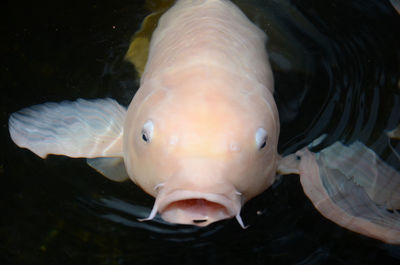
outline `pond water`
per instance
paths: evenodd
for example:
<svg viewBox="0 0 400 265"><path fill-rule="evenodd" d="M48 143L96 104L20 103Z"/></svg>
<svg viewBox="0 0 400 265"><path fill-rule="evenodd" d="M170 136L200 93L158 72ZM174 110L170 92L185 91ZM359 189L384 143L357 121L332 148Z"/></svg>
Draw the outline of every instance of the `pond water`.
<svg viewBox="0 0 400 265"><path fill-rule="evenodd" d="M30 2L11 2L3 10L6 21L1 24L2 39L0 43L2 102L1 106L2 140L0 173L1 177L0 264L158 264L167 262L177 264L400 264L400 247L388 245L345 230L322 217L304 194L297 176L284 177L268 190L248 203L243 209L242 216L249 228L245 231L233 220L222 221L203 228L168 224L159 219L142 223L137 221L138 217L148 216L154 200L129 181L122 183L111 182L87 166L85 160L56 156L43 160L27 150L18 148L9 138L7 122L9 114L25 107L49 101L74 100L78 98L95 98L112 97L127 106L139 85L138 77L133 67L123 59L131 37L149 12L142 1L39 1ZM318 148L324 147L338 140L348 143L357 139L366 143L391 165L400 170L399 162L389 147L385 130L392 129L400 123L400 17L387 1L361 0L356 1L336 0L329 1L307 0L279 1L235 1L251 19L267 32L269 37L268 48L275 78L276 96L281 120L280 153L288 154L308 144L323 133L328 135ZM392 144L399 152L400 144L392 140Z"/></svg>

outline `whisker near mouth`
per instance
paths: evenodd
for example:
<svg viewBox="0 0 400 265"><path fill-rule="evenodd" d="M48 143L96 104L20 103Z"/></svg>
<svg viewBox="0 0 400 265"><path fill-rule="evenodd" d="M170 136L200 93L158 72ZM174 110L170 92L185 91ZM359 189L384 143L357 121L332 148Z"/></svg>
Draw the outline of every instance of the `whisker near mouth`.
<svg viewBox="0 0 400 265"><path fill-rule="evenodd" d="M235 194L233 189L226 195L222 193L206 193L195 191L172 188L166 185L167 188L163 187L156 199L159 213L164 220L171 223L193 225L204 227L214 222L234 217L240 212L241 202L241 197Z"/></svg>

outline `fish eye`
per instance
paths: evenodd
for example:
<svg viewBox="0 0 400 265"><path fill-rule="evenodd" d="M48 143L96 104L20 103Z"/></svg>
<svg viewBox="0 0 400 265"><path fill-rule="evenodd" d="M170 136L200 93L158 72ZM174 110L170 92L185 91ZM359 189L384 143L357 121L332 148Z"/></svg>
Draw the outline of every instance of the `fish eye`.
<svg viewBox="0 0 400 265"><path fill-rule="evenodd" d="M151 142L152 136L153 136L154 126L153 122L150 120L148 120L143 126L141 133L141 137L143 141L147 143Z"/></svg>
<svg viewBox="0 0 400 265"><path fill-rule="evenodd" d="M145 132L142 132L142 140L146 142L150 142L149 141L148 137Z"/></svg>
<svg viewBox="0 0 400 265"><path fill-rule="evenodd" d="M268 138L267 131L263 128L258 128L255 134L255 139L256 145L258 149L259 150L263 149L266 145Z"/></svg>

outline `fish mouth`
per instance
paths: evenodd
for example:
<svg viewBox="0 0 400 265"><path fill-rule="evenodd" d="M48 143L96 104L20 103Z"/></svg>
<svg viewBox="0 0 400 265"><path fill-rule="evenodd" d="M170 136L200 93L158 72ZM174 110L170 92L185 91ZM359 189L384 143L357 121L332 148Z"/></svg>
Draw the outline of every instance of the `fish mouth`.
<svg viewBox="0 0 400 265"><path fill-rule="evenodd" d="M205 226L209 224L211 220L219 220L226 219L231 217L228 213L226 208L223 205L203 199L184 199L186 200L175 201L168 205L161 213L163 219L170 222L188 224L192 224L200 226Z"/></svg>
<svg viewBox="0 0 400 265"><path fill-rule="evenodd" d="M235 217L243 228L245 228L241 219L240 214L241 204L242 206L240 194L236 193L226 195L222 194L205 193L201 192L186 190L176 190L167 193L161 192L157 197L150 216L142 221L153 219L157 212L160 214L162 219L171 223L192 225L201 226L206 226L214 222Z"/></svg>
<svg viewBox="0 0 400 265"><path fill-rule="evenodd" d="M177 190L166 196L160 203L159 208L159 212L164 220L173 223L197 225L198 226L204 226L217 221L234 217L237 213L237 208L232 201L223 195L189 191Z"/></svg>

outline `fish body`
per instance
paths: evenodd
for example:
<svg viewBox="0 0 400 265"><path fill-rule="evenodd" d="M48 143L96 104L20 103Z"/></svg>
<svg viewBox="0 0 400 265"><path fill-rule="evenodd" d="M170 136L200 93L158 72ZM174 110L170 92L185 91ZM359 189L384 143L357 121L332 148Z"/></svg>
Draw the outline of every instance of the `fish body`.
<svg viewBox="0 0 400 265"><path fill-rule="evenodd" d="M277 143L279 132L278 112L273 97L273 78L265 48L266 35L246 18L244 14L229 1L179 1L162 16L156 29L152 36L148 61L141 80L141 86L128 109L124 127L124 161L130 178L147 192L157 198L155 207L166 216L173 215L165 211L183 211L183 204L192 203L190 209L197 218L188 218L189 212L182 214L186 220L169 220L180 223L193 223L193 220L210 220L200 223L204 225L222 218L213 218L210 210L219 207L229 214L217 213L221 217L228 218L239 214L242 203L260 193L273 183L278 160L277 151ZM146 122L151 122L154 135L149 142L143 142L141 129ZM256 140L257 130L264 130L268 139L266 146L259 151Z"/></svg>
<svg viewBox="0 0 400 265"><path fill-rule="evenodd" d="M44 158L49 154L60 154L72 157L88 157L88 164L110 179L122 181L129 178L156 199L153 209L148 217L141 220L151 220L158 212L167 222L205 226L219 220L236 217L241 226L245 227L240 215L241 208L245 202L267 189L275 180L276 174L299 174L304 191L319 211L327 218L348 229L389 243L400 244L400 218L396 210L400 208L400 174L377 157L375 153L358 141L347 147L338 141L317 154L312 153L306 148L283 158L277 152L279 125L278 111L273 97L274 81L265 46L266 34L250 21L234 4L226 0L179 0L162 15L151 38L147 62L141 77L140 87L127 109L111 99L66 101L59 103L47 103L26 108L11 115L9 121L10 136L17 145L29 149ZM130 49L128 58L137 58L131 54L136 49ZM140 47L133 41L131 47ZM389 138L396 135L389 132Z"/></svg>
<svg viewBox="0 0 400 265"><path fill-rule="evenodd" d="M48 103L25 109L10 116L10 136L19 146L28 148L40 156L45 157L49 154L61 154L73 157L89 157L88 164L111 179L120 181L128 177L157 199L149 220L158 212L165 220L175 223L206 225L215 221L236 216L241 224L240 209L244 203L269 187L274 181L279 156L277 152L279 129L278 113L273 96L273 77L265 47L266 34L256 26L230 1L220 0L178 0L160 19L151 39L148 57L139 88L127 110L111 99L89 101L81 99L75 102Z"/></svg>

